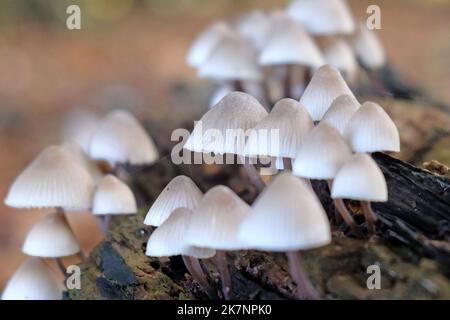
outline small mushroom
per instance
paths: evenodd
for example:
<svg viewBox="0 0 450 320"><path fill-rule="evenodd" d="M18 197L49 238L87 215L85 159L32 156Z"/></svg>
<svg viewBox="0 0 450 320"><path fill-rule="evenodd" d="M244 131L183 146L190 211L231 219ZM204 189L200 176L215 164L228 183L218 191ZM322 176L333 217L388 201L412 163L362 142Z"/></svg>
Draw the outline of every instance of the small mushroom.
<svg viewBox="0 0 450 320"><path fill-rule="evenodd" d="M272 182L259 196L253 204L249 215L245 218L240 227L239 234L242 242L250 248L267 251L286 252L289 262L290 272L299 289L298 294L299 299L318 299L319 295L305 273L301 263L301 254L298 250L307 250L327 245L331 240L330 226L325 212L315 194L305 184L290 173L285 172L278 175Z"/></svg>
<svg viewBox="0 0 450 320"><path fill-rule="evenodd" d="M333 66L339 70L343 76L345 80L349 83L354 84L357 78L358 70L358 63L354 53L351 47L348 43L343 40L339 38L331 38L326 41L321 46L326 63Z"/></svg>
<svg viewBox="0 0 450 320"><path fill-rule="evenodd" d="M216 249L217 266L221 276L224 297L228 300L233 298L232 285L231 278L229 273L226 252L228 250L240 250L246 248L238 236L239 225L248 214L250 210L249 206L235 194L232 190L225 186L220 185L214 187L205 193L194 212L186 234L186 241L193 246Z"/></svg>
<svg viewBox="0 0 450 320"><path fill-rule="evenodd" d="M213 257L216 250L199 247L189 245L186 240L187 230L193 215L192 211L186 208L179 208L174 210L166 220L153 232L148 241L146 251L147 256L163 257L181 255L187 269L194 279L211 299L218 297L215 291L209 284L206 276L198 259L204 259Z"/></svg>
<svg viewBox="0 0 450 320"><path fill-rule="evenodd" d="M108 174L103 177L98 184L94 194L92 210L93 214L100 218L100 223L102 230L105 234L109 231L111 217L117 215L125 215L136 214L137 210L136 199L131 189L123 182L111 174Z"/></svg>
<svg viewBox="0 0 450 320"><path fill-rule="evenodd" d="M61 300L63 295L63 287L50 268L45 263L41 258L30 257L19 267L7 284L2 295L2 300Z"/></svg>
<svg viewBox="0 0 450 320"><path fill-rule="evenodd" d="M321 123L316 126L306 138L295 159L293 169L293 173L306 179L327 180L331 189L331 185L333 180L341 166L349 160L352 154L349 147L343 138L336 129L325 123ZM336 200L335 206L339 213L346 223L350 226L353 233L359 237L363 236L356 223L348 212L343 204Z"/></svg>
<svg viewBox="0 0 450 320"><path fill-rule="evenodd" d="M344 131L348 123L353 116L360 107L359 102L352 96L346 94L338 97L333 101L330 107L323 117L320 123L326 123L333 127L337 129L341 135L344 135Z"/></svg>
<svg viewBox="0 0 450 320"><path fill-rule="evenodd" d="M194 182L188 176L181 175L172 179L159 195L150 208L144 220L144 224L147 225L158 227L168 218L175 209L183 207L191 210L195 209L203 194Z"/></svg>
<svg viewBox="0 0 450 320"><path fill-rule="evenodd" d="M320 121L330 107L332 102L338 97L344 94L354 97L352 92L343 78L337 69L329 65L325 65L318 69L314 74L310 82L306 88L300 100L300 103L305 106L311 115L314 121Z"/></svg>
<svg viewBox="0 0 450 320"><path fill-rule="evenodd" d="M370 202L384 202L388 200L387 184L382 172L374 160L368 154L355 154L340 168L335 177L333 182L331 194L333 199L348 199L361 201L369 232L372 234L374 233L374 225L377 219L376 215L372 210Z"/></svg>

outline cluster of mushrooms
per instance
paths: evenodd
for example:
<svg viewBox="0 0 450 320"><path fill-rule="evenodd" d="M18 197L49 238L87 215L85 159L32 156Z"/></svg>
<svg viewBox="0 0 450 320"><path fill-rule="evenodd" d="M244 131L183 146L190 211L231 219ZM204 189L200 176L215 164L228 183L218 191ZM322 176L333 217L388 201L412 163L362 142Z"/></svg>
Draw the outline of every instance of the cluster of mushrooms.
<svg viewBox="0 0 450 320"><path fill-rule="evenodd" d="M74 140L69 140L60 145L50 146L44 149L25 169L15 180L10 189L5 200L6 205L17 208L42 209L53 210L30 229L23 244L22 251L29 256L10 279L2 295L3 300L34 300L61 299L64 287L49 261L54 260L63 275L67 274L62 258L77 255L83 260L84 254L68 221L66 212L90 212L98 218L101 229L106 233L109 229L110 218L114 216L136 214L137 208L135 196L127 183L125 164L140 165L151 164L158 160L159 155L154 143L142 126L129 112L117 110L111 112L98 122L90 135L88 145ZM86 134L84 124L78 127L77 135Z"/></svg>
<svg viewBox="0 0 450 320"><path fill-rule="evenodd" d="M210 100L210 110L201 118L184 146L185 150L213 155L235 155L243 166L259 196L250 207L226 186L216 186L203 194L190 178L180 175L171 181L150 208L144 223L157 228L149 238L146 254L155 257L182 255L184 263L192 276L211 299L218 296L199 260L216 256L224 299L233 299L232 283L227 265L226 250L259 250L275 252L286 252L292 277L298 288L299 299L318 299L319 295L305 273L301 261L301 252L330 244L331 230L327 215L312 187L311 180L326 180L337 212L336 219L343 219L355 237L364 238L364 234L347 208L344 199L360 201L369 234L374 234L377 217L371 207L371 202L385 202L388 198L387 185L382 172L370 154L374 152L398 152L400 148L399 132L388 114L375 102L359 103L351 89L363 72L358 65L370 70L381 68L386 63L383 49L375 34L362 24L356 24L344 0L295 0L286 10L267 13L255 11L235 21L214 23L198 36L187 55L188 64L198 69L198 76L215 81L217 88ZM277 170L282 170L267 187L258 173L254 159L271 159ZM277 131L276 142L267 132Z"/></svg>

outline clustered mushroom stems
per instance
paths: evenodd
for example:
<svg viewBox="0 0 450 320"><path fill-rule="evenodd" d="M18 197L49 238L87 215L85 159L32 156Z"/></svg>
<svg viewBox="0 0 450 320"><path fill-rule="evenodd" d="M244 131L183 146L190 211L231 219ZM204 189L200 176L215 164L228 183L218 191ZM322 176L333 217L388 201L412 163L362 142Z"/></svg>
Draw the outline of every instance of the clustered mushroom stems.
<svg viewBox="0 0 450 320"><path fill-rule="evenodd" d="M251 162L250 158L242 156L240 156L240 159L242 163L244 169L248 177L253 185L257 190L258 194L262 192L265 187L265 184L261 177L254 166Z"/></svg>
<svg viewBox="0 0 450 320"><path fill-rule="evenodd" d="M68 227L73 231L72 227L71 227L64 210L62 207L57 207L56 209L58 214L60 214L62 218L63 218ZM83 260L87 257L86 256L85 254L81 249L80 252L77 254L80 259Z"/></svg>
<svg viewBox="0 0 450 320"><path fill-rule="evenodd" d="M289 267L290 273L294 280L297 285L297 295L298 299L303 300L317 300L321 298L307 276L302 264L302 255L300 251L288 251L286 253L288 260Z"/></svg>
<svg viewBox="0 0 450 320"><path fill-rule="evenodd" d="M182 255L183 261L188 271L196 282L197 282L210 299L217 299L218 297L216 292L209 284L207 276L204 271L198 259L190 256Z"/></svg>
<svg viewBox="0 0 450 320"><path fill-rule="evenodd" d="M217 266L221 279L222 287L222 291L224 295L225 300L230 300L234 299L234 296L232 290L232 282L231 277L228 266L227 256L225 251L221 250L216 250L216 262Z"/></svg>

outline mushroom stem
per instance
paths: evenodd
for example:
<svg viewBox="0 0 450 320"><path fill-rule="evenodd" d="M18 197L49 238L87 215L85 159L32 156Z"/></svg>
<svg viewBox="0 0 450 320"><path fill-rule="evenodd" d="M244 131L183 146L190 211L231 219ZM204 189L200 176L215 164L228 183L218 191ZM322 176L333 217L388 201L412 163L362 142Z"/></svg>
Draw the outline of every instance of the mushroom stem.
<svg viewBox="0 0 450 320"><path fill-rule="evenodd" d="M256 170L253 164L250 163L250 159L249 158L247 162L247 158L243 156L240 156L242 164L245 170L248 177L257 190L258 194L262 192L262 191L265 187L265 183L264 182Z"/></svg>
<svg viewBox="0 0 450 320"><path fill-rule="evenodd" d="M221 250L217 250L216 253L216 259L217 267L219 271L221 279L222 285L222 289L224 296L225 300L232 300L233 298L232 287L232 283L231 278L228 267L226 252Z"/></svg>
<svg viewBox="0 0 450 320"><path fill-rule="evenodd" d="M291 82L292 66L288 65L285 66L286 70L286 73L284 79L284 94L285 98L291 98L292 96L292 92L291 88L292 84Z"/></svg>
<svg viewBox="0 0 450 320"><path fill-rule="evenodd" d="M334 216L336 224L338 224L342 222L342 219L340 215L337 210L336 206L335 205ZM331 195L332 189L332 184L333 180L329 179L331 180L327 180L327 182L329 190L330 195Z"/></svg>
<svg viewBox="0 0 450 320"><path fill-rule="evenodd" d="M287 157L283 158L283 162L284 170L288 171L292 171L292 163L291 158L285 158Z"/></svg>
<svg viewBox="0 0 450 320"><path fill-rule="evenodd" d="M310 281L304 269L301 261L302 259L301 253L298 251L287 251L286 254L288 258L290 273L298 287L297 294L298 298L302 300L306 299L309 300L316 300L320 299L318 292L316 290Z"/></svg>
<svg viewBox="0 0 450 320"><path fill-rule="evenodd" d="M233 83L233 87L235 91L245 92L243 85L241 80L234 80Z"/></svg>
<svg viewBox="0 0 450 320"><path fill-rule="evenodd" d="M57 257L59 258L55 258L56 264L57 262L58 267L64 276L65 274L66 276L66 268L61 259L62 258Z"/></svg>
<svg viewBox="0 0 450 320"><path fill-rule="evenodd" d="M364 236L358 225L356 223L350 213L347 209L342 199L338 198L337 199L333 199L335 207L343 219L346 223L351 228L352 232L356 237L360 238L364 238Z"/></svg>
<svg viewBox="0 0 450 320"><path fill-rule="evenodd" d="M270 112L272 106L272 102L271 93L270 87L267 81L262 81L261 84L265 102L264 106L266 109L266 110Z"/></svg>
<svg viewBox="0 0 450 320"><path fill-rule="evenodd" d="M375 222L377 221L377 217L371 207L371 203L368 201L363 201L361 202L364 214L366 220L369 233L369 234L373 235L375 232Z"/></svg>
<svg viewBox="0 0 450 320"><path fill-rule="evenodd" d="M73 233L75 234L72 227L71 227L64 210L62 207L56 207L57 213L61 215L67 225L72 232ZM80 251L78 254L81 260L84 260L86 257L85 253L81 250Z"/></svg>
<svg viewBox="0 0 450 320"><path fill-rule="evenodd" d="M195 281L199 284L203 291L207 294L210 299L218 299L217 294L215 290L210 286L206 276L198 259L193 257L183 255L182 258L185 265L187 269Z"/></svg>

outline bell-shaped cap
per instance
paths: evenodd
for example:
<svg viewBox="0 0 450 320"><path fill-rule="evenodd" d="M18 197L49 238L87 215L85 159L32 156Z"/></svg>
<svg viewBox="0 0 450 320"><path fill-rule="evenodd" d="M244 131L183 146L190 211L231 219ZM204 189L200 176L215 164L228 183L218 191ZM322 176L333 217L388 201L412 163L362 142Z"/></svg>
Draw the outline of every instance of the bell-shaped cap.
<svg viewBox="0 0 450 320"><path fill-rule="evenodd" d="M374 160L368 154L355 154L348 162L341 167L334 179L331 194L332 198L338 198L364 201L379 202L384 202L388 200L387 184L382 172Z"/></svg>
<svg viewBox="0 0 450 320"><path fill-rule="evenodd" d="M254 10L246 14L238 20L236 24L236 28L237 32L250 41L255 48L259 50L265 44L271 25L269 17L263 12L258 10Z"/></svg>
<svg viewBox="0 0 450 320"><path fill-rule="evenodd" d="M357 58L361 64L363 66L368 69L375 70L383 67L386 63L386 56L385 51L381 42L377 35L376 30L369 30L365 24L361 23L358 28L358 30L352 38L352 46Z"/></svg>
<svg viewBox="0 0 450 320"><path fill-rule="evenodd" d="M191 46L187 55L187 61L189 65L193 67L197 67L201 66L224 36L233 32L230 26L226 22L220 21L209 26L202 32L198 35Z"/></svg>
<svg viewBox="0 0 450 320"><path fill-rule="evenodd" d="M306 109L296 100L286 98L277 102L269 115L258 123L251 131L247 140L245 154L249 156L265 156L294 158L297 154L305 138L309 132L314 126L312 119Z"/></svg>
<svg viewBox="0 0 450 320"><path fill-rule="evenodd" d="M212 51L208 57L201 65L198 72L199 77L213 79L217 81L248 80L258 81L262 79L263 75L260 67L257 62L257 54L256 50L248 41L238 34L225 35Z"/></svg>
<svg viewBox="0 0 450 320"><path fill-rule="evenodd" d="M289 16L281 14L277 14L273 19L272 27L267 40L261 51L259 58L259 63L264 66L277 65L302 65L314 68L318 68L324 64L324 60L319 49L302 25L292 20Z"/></svg>
<svg viewBox="0 0 450 320"><path fill-rule="evenodd" d="M12 277L8 282L2 296L2 300L62 300L63 294L63 287L58 280L49 267L45 264L43 260L34 257L30 257L20 266Z"/></svg>
<svg viewBox="0 0 450 320"><path fill-rule="evenodd" d="M90 149L89 153L92 159L105 160L112 164L121 163L128 163L134 165L150 164L156 161L159 157L158 152L152 140L145 130L135 117L129 112L121 110L117 110L111 112L103 118L93 136L91 140Z"/></svg>
<svg viewBox="0 0 450 320"><path fill-rule="evenodd" d="M339 169L351 156L351 150L344 139L336 129L324 123L321 123L313 129L306 139L295 159L293 167L293 172L295 175L311 179L326 180L333 179Z"/></svg>
<svg viewBox="0 0 450 320"><path fill-rule="evenodd" d="M340 34L350 34L354 32L356 27L354 20L345 0L296 0L290 4L287 10L289 15L298 21L303 23L308 32L316 36L324 36Z"/></svg>
<svg viewBox="0 0 450 320"><path fill-rule="evenodd" d="M232 190L225 186L219 185L209 190L204 196L196 208L187 232L187 242L192 245L202 247L224 250L237 250L244 249L245 245L240 240L238 236L239 225L250 212L250 206L238 197Z"/></svg>
<svg viewBox="0 0 450 320"><path fill-rule="evenodd" d="M186 241L187 230L190 224L193 215L192 211L186 208L179 208L174 210L166 220L153 232L148 241L146 251L147 256L163 257L168 256L182 255L191 256L200 259L204 259L212 257L216 254L214 249L202 248L190 245Z"/></svg>
<svg viewBox="0 0 450 320"><path fill-rule="evenodd" d="M239 235L243 242L248 244L249 248L271 251L282 251L305 250L323 246L331 242L330 224L323 208L313 191L301 180L289 173L280 173L272 182L258 197L252 206L251 212L241 225Z"/></svg>
<svg viewBox="0 0 450 320"><path fill-rule="evenodd" d="M341 95L346 94L355 97L343 78L337 69L329 65L325 65L318 69L314 74L310 82L306 88L300 100L300 101L307 109L311 115L314 121L320 121L334 100Z"/></svg>
<svg viewBox="0 0 450 320"><path fill-rule="evenodd" d="M116 215L135 214L137 211L137 206L135 197L131 189L123 182L113 175L109 174L103 177L98 184L94 194L92 213L96 215Z"/></svg>
<svg viewBox="0 0 450 320"><path fill-rule="evenodd" d="M323 117L320 123L325 123L337 129L341 135L344 135L344 131L348 123L360 106L359 102L353 96L347 95L341 95L333 101L330 107Z"/></svg>
<svg viewBox="0 0 450 320"><path fill-rule="evenodd" d="M11 187L5 200L6 205L19 208L37 208L60 207L71 210L84 210L90 208L91 206L94 189L94 183L90 175L80 163L75 160L73 156L59 146L50 146L43 150L16 179Z"/></svg>
<svg viewBox="0 0 450 320"><path fill-rule="evenodd" d="M175 209L183 207L191 210L195 209L203 194L194 182L188 176L181 175L172 179L153 203L146 216L144 222L145 225L150 225L159 227L170 215Z"/></svg>
<svg viewBox="0 0 450 320"><path fill-rule="evenodd" d="M355 55L352 49L349 44L343 40L338 38L327 41L323 48L323 52L324 58L326 63L333 66L338 69L347 81L353 81L357 75L358 69L358 63L356 59Z"/></svg>
<svg viewBox="0 0 450 320"><path fill-rule="evenodd" d="M242 154L244 150L247 131L252 128L268 114L264 107L251 95L241 92L232 92L224 97L217 105L209 110L196 124L192 133L184 146L185 149L196 152L223 154Z"/></svg>
<svg viewBox="0 0 450 320"><path fill-rule="evenodd" d="M344 136L354 152L367 153L386 151L399 152L400 150L400 139L398 130L395 124L381 106L373 102L365 102L352 117L345 128Z"/></svg>
<svg viewBox="0 0 450 320"><path fill-rule="evenodd" d="M26 237L22 250L27 255L46 258L54 258L74 255L80 252L80 247L71 229L63 215L58 213L51 213L32 227Z"/></svg>
<svg viewBox="0 0 450 320"><path fill-rule="evenodd" d="M97 165L90 159L88 155L84 150L77 142L72 140L68 140L61 145L61 148L71 154L74 158L76 160L81 164L92 177L93 181L97 182L101 179L103 175L101 171Z"/></svg>
<svg viewBox="0 0 450 320"><path fill-rule="evenodd" d="M214 90L209 99L209 103L208 104L209 108L211 108L215 106L228 94L234 91L233 89L230 85L224 84L219 86Z"/></svg>

